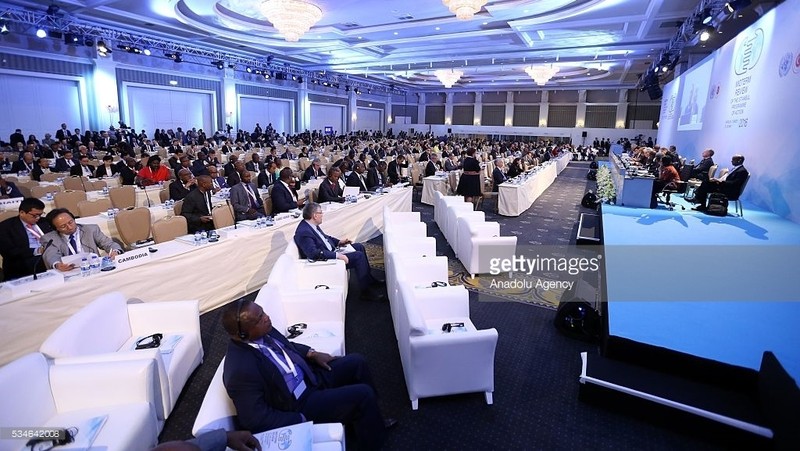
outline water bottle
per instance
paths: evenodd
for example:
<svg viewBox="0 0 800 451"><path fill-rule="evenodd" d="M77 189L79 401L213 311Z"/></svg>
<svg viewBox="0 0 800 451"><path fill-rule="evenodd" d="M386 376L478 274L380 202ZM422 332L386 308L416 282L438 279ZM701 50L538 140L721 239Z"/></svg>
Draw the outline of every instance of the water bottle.
<svg viewBox="0 0 800 451"><path fill-rule="evenodd" d="M201 242L201 235L200 231L196 231L194 237L194 242L195 246L200 246Z"/></svg>
<svg viewBox="0 0 800 451"><path fill-rule="evenodd" d="M52 192L48 192L46 195L46 199L49 201L52 201L53 199L53 194Z"/></svg>
<svg viewBox="0 0 800 451"><path fill-rule="evenodd" d="M89 261L87 258L83 258L81 262L80 271L82 277L86 277L90 275L91 269Z"/></svg>
<svg viewBox="0 0 800 451"><path fill-rule="evenodd" d="M202 231L200 235L200 243L201 245L205 245L208 244L208 236L206 232L207 231Z"/></svg>
<svg viewBox="0 0 800 451"><path fill-rule="evenodd" d="M90 263L90 272L93 274L99 272L101 264L99 257L97 255L93 255L91 258Z"/></svg>
<svg viewBox="0 0 800 451"><path fill-rule="evenodd" d="M109 219L110 219L114 218L115 214L114 210L113 208L109 208L107 211L107 215Z"/></svg>

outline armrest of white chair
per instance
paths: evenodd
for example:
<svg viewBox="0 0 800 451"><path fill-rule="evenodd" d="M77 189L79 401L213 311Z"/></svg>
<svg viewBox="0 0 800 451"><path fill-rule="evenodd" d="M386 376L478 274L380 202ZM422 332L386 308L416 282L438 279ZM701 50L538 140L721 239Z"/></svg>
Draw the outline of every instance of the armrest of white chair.
<svg viewBox="0 0 800 451"><path fill-rule="evenodd" d="M132 336L147 335L157 332L161 333L183 331L200 333L199 318L199 301L195 300L185 301L151 302L128 304L128 312Z"/></svg>
<svg viewBox="0 0 800 451"><path fill-rule="evenodd" d="M50 381L54 399L60 412L105 406L144 402L156 405L161 395L157 390L157 383L155 376L155 362L150 358L124 361L53 365L50 369Z"/></svg>
<svg viewBox="0 0 800 451"><path fill-rule="evenodd" d="M234 419L237 413L232 401L228 395L223 382L223 374L225 358L223 357L209 385L196 418L192 429L192 433L195 437L205 432L221 428L227 431L231 431L236 429L235 423Z"/></svg>
<svg viewBox="0 0 800 451"><path fill-rule="evenodd" d="M416 308L425 321L438 318L443 318L462 317L469 318L469 294L465 287L461 285L456 286L452 286L425 288L416 288L411 293L412 299L405 299L405 302L413 302Z"/></svg>
<svg viewBox="0 0 800 451"><path fill-rule="evenodd" d="M344 444L344 431L342 423L321 423L312 425L313 443L334 442L339 442ZM344 449L343 445L342 449Z"/></svg>

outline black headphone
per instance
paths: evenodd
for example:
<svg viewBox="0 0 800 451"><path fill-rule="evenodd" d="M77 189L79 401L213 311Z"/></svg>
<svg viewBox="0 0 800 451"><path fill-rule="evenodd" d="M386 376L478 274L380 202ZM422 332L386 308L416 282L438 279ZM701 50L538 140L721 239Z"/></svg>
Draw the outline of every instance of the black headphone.
<svg viewBox="0 0 800 451"><path fill-rule="evenodd" d="M237 314L236 312L237 325L238 337L243 340L248 340L248 334L243 332L241 328L241 319L240 317L242 305L244 302L244 298L240 298L237 302Z"/></svg>

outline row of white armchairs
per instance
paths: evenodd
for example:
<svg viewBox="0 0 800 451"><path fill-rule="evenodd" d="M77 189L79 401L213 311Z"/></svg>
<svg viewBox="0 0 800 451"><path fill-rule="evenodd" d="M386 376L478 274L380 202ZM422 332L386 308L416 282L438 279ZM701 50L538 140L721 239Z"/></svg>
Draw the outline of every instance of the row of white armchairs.
<svg viewBox="0 0 800 451"><path fill-rule="evenodd" d="M484 392L487 404L493 403L495 350L498 336L496 329L478 330L470 320L469 309L469 294L464 286L448 285L448 258L436 256L436 243L434 238L426 236L426 224L421 222L419 213L401 213L384 210L384 232L383 236L387 291L405 379L412 409L417 410L419 398L466 393ZM463 323L463 327L447 333L442 330L443 325L449 323Z"/></svg>
<svg viewBox="0 0 800 451"><path fill-rule="evenodd" d="M28 354L0 368L0 397L4 406L0 410L0 427L34 426L39 427L76 427L94 418L105 417L105 422L94 440L93 449L148 450L157 443L157 437L189 377L204 358L200 334L198 301L143 302L126 298L122 293L112 292L92 301L60 325L40 347L40 352ZM156 333L162 334L162 347L135 350L137 340ZM18 450L24 448L27 438L16 440L0 440L0 450Z"/></svg>
<svg viewBox="0 0 800 451"><path fill-rule="evenodd" d="M498 222L486 222L484 211L474 211L473 204L469 202L465 202L463 196L446 196L436 191L434 209L434 220L444 235L453 250L470 275L474 278L476 274L486 274L490 272L492 259L511 259L516 251L517 238L513 236L507 237L500 236L500 227Z"/></svg>
<svg viewBox="0 0 800 451"><path fill-rule="evenodd" d="M269 275L267 284L263 286L255 300L270 317L274 328L287 336L289 326L303 322L307 327L301 335L291 340L335 356L345 355L344 329L345 307L348 285L348 277L344 262L340 260L312 262L300 258L296 244L289 242L285 253L279 256ZM195 436L215 429L236 430L236 409L224 386L223 375L225 359L223 358L214 374L194 423L192 431ZM316 451L333 451L345 449L344 429L340 423L314 424L312 449Z"/></svg>

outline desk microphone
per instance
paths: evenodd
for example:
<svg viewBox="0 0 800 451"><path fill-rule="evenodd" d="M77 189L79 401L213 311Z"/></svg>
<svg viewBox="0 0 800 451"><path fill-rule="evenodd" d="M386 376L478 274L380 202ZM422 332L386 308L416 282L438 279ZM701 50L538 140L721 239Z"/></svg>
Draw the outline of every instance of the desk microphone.
<svg viewBox="0 0 800 451"><path fill-rule="evenodd" d="M46 244L44 248L43 249L41 254L37 256L36 260L33 266L33 280L38 280L37 271L37 267L39 263L42 259L45 252L53 243L54 239L50 239Z"/></svg>
<svg viewBox="0 0 800 451"><path fill-rule="evenodd" d="M229 199L225 199L228 207L232 215L234 224L233 223L235 231L237 228L237 221L235 215L235 211L234 211L230 201Z"/></svg>
<svg viewBox="0 0 800 451"><path fill-rule="evenodd" d="M147 188L146 186L142 186L143 190L144 190L148 205L148 208L152 206L151 200L149 198L148 191L147 193Z"/></svg>
<svg viewBox="0 0 800 451"><path fill-rule="evenodd" d="M84 192L87 192L85 182L83 176L78 176L80 179Z"/></svg>

